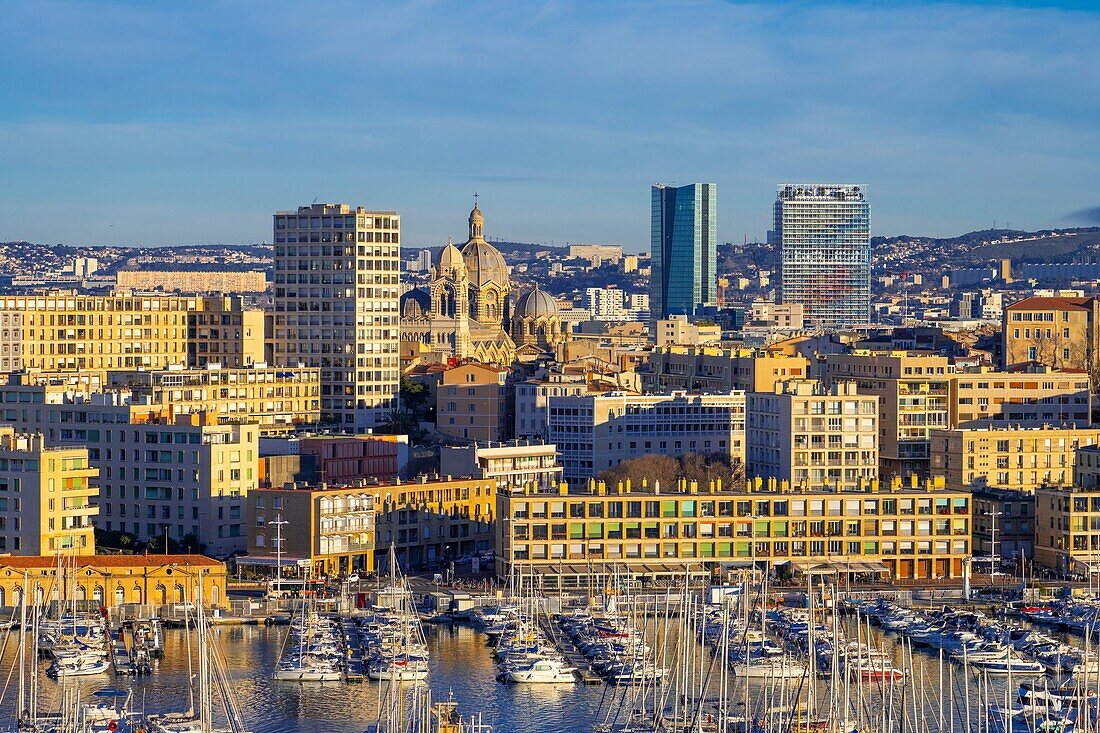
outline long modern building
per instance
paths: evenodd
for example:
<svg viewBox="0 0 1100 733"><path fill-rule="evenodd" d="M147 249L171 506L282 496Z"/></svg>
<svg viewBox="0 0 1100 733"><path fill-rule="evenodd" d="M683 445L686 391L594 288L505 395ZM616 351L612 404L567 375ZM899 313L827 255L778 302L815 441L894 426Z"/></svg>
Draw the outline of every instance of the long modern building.
<svg viewBox="0 0 1100 733"><path fill-rule="evenodd" d="M650 311L652 324L671 315L695 315L699 306L716 304L716 268L717 234L716 185L712 183L696 183L678 187L656 183L652 188L651 217L651 248Z"/></svg>
<svg viewBox="0 0 1100 733"><path fill-rule="evenodd" d="M70 370L159 369L180 365L203 366L214 363L229 367L241 367L264 360L264 318L262 310L246 307L240 298L151 295L119 291L110 295L89 295L71 291L53 291L0 298L0 371L33 370Z"/></svg>
<svg viewBox="0 0 1100 733"><path fill-rule="evenodd" d="M724 394L690 394L683 392L661 395L640 395L617 392L599 395L549 397L548 435L550 442L558 446L565 480L574 483L583 482L626 460L647 455L723 454L736 461L744 461L745 393L737 391Z"/></svg>
<svg viewBox="0 0 1100 733"><path fill-rule="evenodd" d="M527 485L497 492L496 565L499 577L509 577L512 565L541 576L544 588L600 588L601 578L622 571L642 582L682 577L692 571L710 578L724 568L756 566L765 571L911 579L961 578L970 552L971 493L946 489L938 480L904 488L900 480L881 486L875 480L859 491L825 489L804 491L774 480L754 487L723 488L718 481L703 487L694 483L674 488L599 484L584 490L539 491Z"/></svg>
<svg viewBox="0 0 1100 733"><path fill-rule="evenodd" d="M1050 425L1031 427L1012 426L937 430L931 432L931 470L933 475L945 477L949 485L956 487L991 487L1030 490L1043 486L1071 486L1074 482L1074 472L1079 449L1100 444L1100 428L1057 426Z"/></svg>
<svg viewBox="0 0 1100 733"><path fill-rule="evenodd" d="M870 274L871 260L869 212L865 186L846 184L782 184L778 188L774 211L774 235L779 246L780 260L780 297L782 303L803 304L805 318L816 326L827 329L844 327L868 322L870 318Z"/></svg>
<svg viewBox="0 0 1100 733"><path fill-rule="evenodd" d="M400 216L394 211L371 211L342 204L315 204L274 214L274 362L279 366L308 366L320 368L322 420L343 430L361 432L380 424L398 405L399 376Z"/></svg>

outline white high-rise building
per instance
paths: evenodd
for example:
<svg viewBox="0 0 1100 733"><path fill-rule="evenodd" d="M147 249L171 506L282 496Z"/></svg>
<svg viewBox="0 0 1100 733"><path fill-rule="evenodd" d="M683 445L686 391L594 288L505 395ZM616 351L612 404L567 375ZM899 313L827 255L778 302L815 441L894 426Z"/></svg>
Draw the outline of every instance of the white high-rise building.
<svg viewBox="0 0 1100 733"><path fill-rule="evenodd" d="M871 256L868 205L865 186L846 184L782 184L778 188L774 211L774 237L780 248L780 302L786 304L803 304L805 319L821 328L839 328L868 322L870 318L870 278Z"/></svg>
<svg viewBox="0 0 1100 733"><path fill-rule="evenodd" d="M274 360L277 365L303 365L320 368L322 420L342 430L359 432L377 425L398 406L399 376L400 216L395 211L371 211L342 204L315 204L274 214Z"/></svg>
<svg viewBox="0 0 1100 733"><path fill-rule="evenodd" d="M594 288L586 288L587 308L592 320L611 321L622 321L627 320L625 310L625 296L623 291L617 288Z"/></svg>

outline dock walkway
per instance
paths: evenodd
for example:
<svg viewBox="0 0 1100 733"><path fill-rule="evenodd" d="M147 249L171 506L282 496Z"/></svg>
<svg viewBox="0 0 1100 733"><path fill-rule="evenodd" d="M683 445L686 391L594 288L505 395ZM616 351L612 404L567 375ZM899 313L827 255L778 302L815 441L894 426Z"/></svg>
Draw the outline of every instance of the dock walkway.
<svg viewBox="0 0 1100 733"><path fill-rule="evenodd" d="M340 621L345 651L344 668L345 681L349 683L362 683L366 676L366 661L362 644L360 639L358 626L353 618L341 617Z"/></svg>
<svg viewBox="0 0 1100 733"><path fill-rule="evenodd" d="M552 639L568 664L575 668L575 674L580 681L587 685L598 685L604 682L603 678L591 670L590 660L576 648L570 637L552 624L549 620L544 620L543 629L548 638Z"/></svg>

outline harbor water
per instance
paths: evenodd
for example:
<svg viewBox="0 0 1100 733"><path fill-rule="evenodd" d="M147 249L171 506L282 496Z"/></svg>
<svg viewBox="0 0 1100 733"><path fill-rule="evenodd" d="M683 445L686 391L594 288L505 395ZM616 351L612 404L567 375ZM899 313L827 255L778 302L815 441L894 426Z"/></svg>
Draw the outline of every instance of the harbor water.
<svg viewBox="0 0 1100 733"><path fill-rule="evenodd" d="M622 695L625 689L602 685L508 685L496 681L497 670L486 635L469 626L429 625L427 640L430 652L430 686L437 701L453 695L463 716L480 713L498 731L513 733L587 733L606 713L615 695ZM211 641L219 646L248 725L254 733L362 733L376 718L381 685L367 681L356 684L341 682L310 683L282 682L271 678L289 629L276 626L223 626L211 628ZM48 660L39 662L40 712L56 711L65 687L78 686L84 696L107 686L133 690L134 709L151 713L188 708L189 641L193 641L193 634L177 629L165 631L165 655L149 676L121 677L105 674L56 680L45 676ZM969 685L976 710L978 678L932 652L912 651L911 689L947 690L957 703L967 697L959 691ZM18 646L13 633L3 650L0 666L6 683L0 703L0 729L15 721L16 681L8 672L14 668ZM907 654L898 637L875 628L871 633L874 644L890 654L897 663L907 665ZM987 701L999 699L1008 685L1005 678L990 678L984 682ZM957 720L944 727L962 731L965 712L956 708L946 713ZM864 685L869 705L880 705L871 699L882 691ZM825 681L816 681L821 701L829 699ZM935 704L928 700L925 714L935 721ZM852 620L845 620L848 635L855 638ZM928 731L938 727L926 721Z"/></svg>

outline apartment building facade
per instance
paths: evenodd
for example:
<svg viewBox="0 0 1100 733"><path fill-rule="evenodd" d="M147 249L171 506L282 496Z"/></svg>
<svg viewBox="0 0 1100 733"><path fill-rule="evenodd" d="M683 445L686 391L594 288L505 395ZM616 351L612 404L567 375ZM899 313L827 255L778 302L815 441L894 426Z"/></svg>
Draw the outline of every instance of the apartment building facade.
<svg viewBox="0 0 1100 733"><path fill-rule="evenodd" d="M248 495L248 557L240 561L246 564L272 566L278 559L290 565L299 561L308 562L317 576L340 576L382 568L391 545L403 569L417 568L423 564L454 560L459 556L493 548L492 520L495 514L495 481L485 479L431 480L426 477L414 482L378 483L360 482L357 486L335 487L324 485L293 489L260 489ZM281 526L282 557L276 557L276 533Z"/></svg>
<svg viewBox="0 0 1100 733"><path fill-rule="evenodd" d="M398 406L399 379L400 216L394 211L371 211L342 204L316 204L274 214L273 360L279 366L303 365L320 368L322 420L346 431L361 432L382 423Z"/></svg>
<svg viewBox="0 0 1100 733"><path fill-rule="evenodd" d="M1069 485L1073 483L1078 449L1100 443L1100 428L1074 428L1049 426L1021 427L1013 426L935 430L932 434L932 474L944 477L949 485L956 487L993 487L1011 489L1033 490L1043 485Z"/></svg>
<svg viewBox="0 0 1100 733"><path fill-rule="evenodd" d="M545 377L526 380L515 385L515 437L520 438L545 440L548 434L548 406L550 397L575 396L585 394L590 390L586 374L550 374Z"/></svg>
<svg viewBox="0 0 1100 733"><path fill-rule="evenodd" d="M711 346L668 346L655 348L640 371L643 389L648 392L682 390L701 392L728 392L734 390L749 392L773 392L777 382L808 377L809 360L801 355L791 355L777 351L745 349L727 349Z"/></svg>
<svg viewBox="0 0 1100 733"><path fill-rule="evenodd" d="M119 393L74 394L38 386L0 385L3 420L21 431L41 433L47 446L87 446L89 463L100 472L96 528L131 533L141 541L167 536L179 541L191 534L213 556L227 556L246 549L243 497L257 486L259 427L253 423L214 424L215 416L198 414L171 416L128 403Z"/></svg>
<svg viewBox="0 0 1100 733"><path fill-rule="evenodd" d="M88 449L81 447L47 447L41 434L19 433L9 426L0 426L0 552L21 555L51 555L61 552L83 555L95 554L94 523L97 513L98 471L89 464Z"/></svg>
<svg viewBox="0 0 1100 733"><path fill-rule="evenodd" d="M7 377L7 384L44 388L45 393L60 399L74 399L78 394L88 398L94 393L111 392L132 405L135 410L169 416L200 414L211 416L220 423L255 422L263 435L281 435L316 426L320 421L320 389L318 369L302 367L270 368L261 362L254 366L238 368L216 368L211 365L201 369L177 367L160 370L132 370L34 371Z"/></svg>
<svg viewBox="0 0 1100 733"><path fill-rule="evenodd" d="M890 352L857 351L849 354L831 354L826 357L827 382L854 381L860 394L876 395L879 399L879 472L882 477L900 476L904 479L912 475L927 477L930 471L931 451L930 433L932 429L948 427L949 418L949 398L952 367L947 357L938 354L894 351Z"/></svg>
<svg viewBox="0 0 1100 733"><path fill-rule="evenodd" d="M777 383L773 393L748 393L746 410L746 475L751 478L772 479L808 489L834 488L840 490L855 490L866 486L878 477L879 397L859 393L854 382L835 381L829 388L814 380L790 380Z"/></svg>
<svg viewBox="0 0 1100 733"><path fill-rule="evenodd" d="M544 489L555 488L562 482L562 470L557 461L557 446L549 444L519 439L501 443L478 443L462 446L440 446L440 473L444 475L495 480L498 490L530 484Z"/></svg>
<svg viewBox="0 0 1100 733"><path fill-rule="evenodd" d="M1100 572L1100 489L1071 486L1041 486L1035 492L1036 527L1034 557L1036 564L1051 571L1080 576Z"/></svg>
<svg viewBox="0 0 1100 733"><path fill-rule="evenodd" d="M513 564L542 576L543 588L585 588L593 578L623 567L644 582L681 577L691 568L704 568L707 576L726 567L757 566L763 570L812 572L898 579L960 578L970 551L971 496L969 492L948 490L932 480L915 488L902 488L900 480L881 490L876 480L861 491L799 491L771 480L765 489L751 490L692 485L658 493L638 487L596 485L594 490L545 492L518 487L497 493L497 575L508 578Z"/></svg>
<svg viewBox="0 0 1100 733"><path fill-rule="evenodd" d="M476 441L501 441L512 437L512 412L514 399L509 381L510 370L475 362L469 362L445 371L436 392L436 415L437 431L442 435L458 439Z"/></svg>
<svg viewBox="0 0 1100 733"><path fill-rule="evenodd" d="M979 427L985 424L1014 424L1024 426L1068 424L1086 428L1090 422L1091 386L1088 374L1081 371L1057 371L1044 366L1025 370L1004 372L987 370L957 373L950 383L949 416L948 427Z"/></svg>
<svg viewBox="0 0 1100 733"><path fill-rule="evenodd" d="M745 392L733 392L722 394L691 394L684 392L639 395L620 392L549 398L548 441L556 445L560 454L564 480L574 484L585 481L627 460L647 455L721 454L735 461L745 461Z"/></svg>
<svg viewBox="0 0 1100 733"><path fill-rule="evenodd" d="M262 361L264 339L263 312L246 308L240 298L139 295L123 291L106 296L51 291L38 294L0 297L0 337L5 327L10 335L6 341L9 370L60 370L159 369L174 365L198 365L213 361L229 366L245 366L254 360Z"/></svg>
<svg viewBox="0 0 1100 733"><path fill-rule="evenodd" d="M1094 298L1033 296L1018 301L1004 308L1002 330L1004 367L1034 362L1063 370L1075 369L1092 373L1097 364L1097 335L1100 328L1100 302Z"/></svg>

